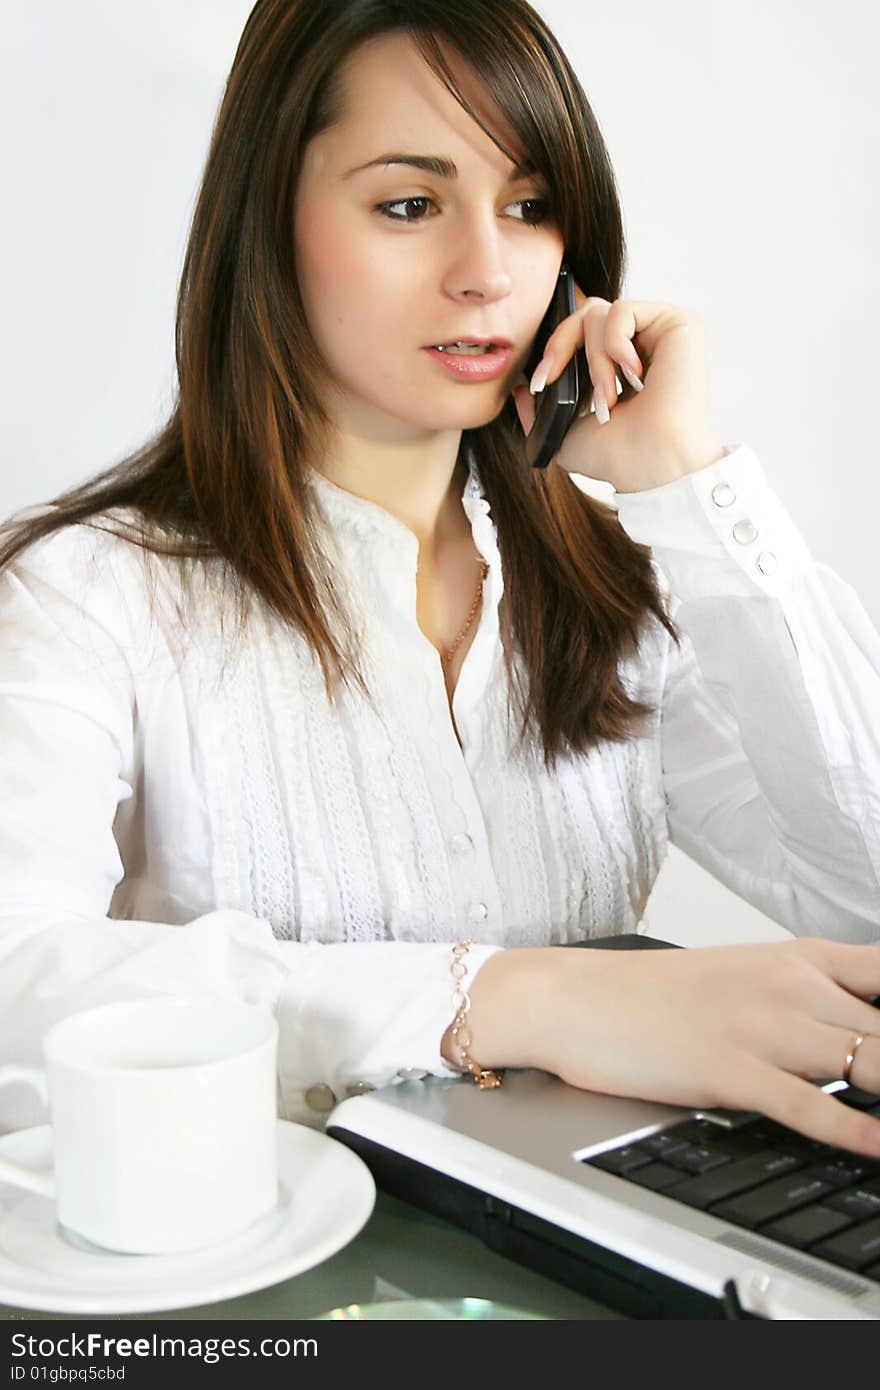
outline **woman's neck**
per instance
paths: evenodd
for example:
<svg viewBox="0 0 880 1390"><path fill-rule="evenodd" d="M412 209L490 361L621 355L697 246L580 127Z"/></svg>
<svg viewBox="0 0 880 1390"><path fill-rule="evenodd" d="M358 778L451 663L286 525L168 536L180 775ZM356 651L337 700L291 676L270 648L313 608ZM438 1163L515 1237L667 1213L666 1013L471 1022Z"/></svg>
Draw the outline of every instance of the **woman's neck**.
<svg viewBox="0 0 880 1390"><path fill-rule="evenodd" d="M429 559L470 532L470 525L460 500L468 473L467 465L460 453L453 465L451 474L444 475L436 469L419 470L411 465L405 470L393 467L369 470L363 467L342 465L334 460L328 460L320 469L321 473L337 486L379 506L404 524L417 536L421 555Z"/></svg>

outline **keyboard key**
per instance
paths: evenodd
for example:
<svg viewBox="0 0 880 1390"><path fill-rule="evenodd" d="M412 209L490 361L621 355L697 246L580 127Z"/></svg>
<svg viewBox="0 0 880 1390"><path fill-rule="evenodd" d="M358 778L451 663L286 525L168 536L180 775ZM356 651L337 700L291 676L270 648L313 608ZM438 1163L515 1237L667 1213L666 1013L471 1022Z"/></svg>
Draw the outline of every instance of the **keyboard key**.
<svg viewBox="0 0 880 1390"><path fill-rule="evenodd" d="M814 1179L805 1181L797 1171L791 1175L747 1192L712 1207L710 1213L752 1229L801 1206L809 1205L833 1190L829 1185Z"/></svg>
<svg viewBox="0 0 880 1390"><path fill-rule="evenodd" d="M857 1270L874 1264L880 1255L880 1217L851 1228L815 1245L810 1253L847 1268Z"/></svg>
<svg viewBox="0 0 880 1390"><path fill-rule="evenodd" d="M757 1186L800 1167L800 1160L792 1156L779 1154L773 1151L764 1151L697 1177L686 1179L675 1191L676 1198L690 1205L703 1209L724 1198Z"/></svg>
<svg viewBox="0 0 880 1390"><path fill-rule="evenodd" d="M685 1141L693 1146L713 1145L718 1141L726 1141L730 1136L730 1132L723 1126L701 1118L693 1118L668 1127L663 1132L681 1141Z"/></svg>
<svg viewBox="0 0 880 1390"><path fill-rule="evenodd" d="M761 1141L762 1145L780 1152L793 1153L803 1157L806 1162L817 1163L824 1160L833 1161L841 1156L842 1151L839 1146L835 1146L809 1138L799 1132L770 1120L761 1119L751 1131Z"/></svg>
<svg viewBox="0 0 880 1390"><path fill-rule="evenodd" d="M667 1162L671 1165L693 1174L702 1174L716 1167L732 1162L730 1155L713 1148L693 1146L687 1146L681 1149L676 1149L666 1155Z"/></svg>
<svg viewBox="0 0 880 1390"><path fill-rule="evenodd" d="M686 1147L687 1141L667 1131L661 1131L640 1140L640 1147L649 1150L656 1155L664 1157L674 1149Z"/></svg>
<svg viewBox="0 0 880 1390"><path fill-rule="evenodd" d="M626 1175L629 1180L639 1185L655 1191L663 1191L671 1187L679 1185L688 1181L683 1173L662 1162L654 1162L630 1171Z"/></svg>
<svg viewBox="0 0 880 1390"><path fill-rule="evenodd" d="M880 1192L872 1192L862 1187L836 1192L826 1200L825 1205L849 1215L855 1220L859 1220L876 1216L880 1216Z"/></svg>
<svg viewBox="0 0 880 1390"><path fill-rule="evenodd" d="M696 1147L706 1147L728 1153L732 1157L744 1157L774 1146L759 1139L755 1132L756 1120L746 1112L740 1112L744 1117L742 1123L732 1128L703 1118L695 1118L667 1128L663 1133L678 1142L685 1141Z"/></svg>
<svg viewBox="0 0 880 1390"><path fill-rule="evenodd" d="M651 1155L634 1145L630 1145L606 1152L584 1160L587 1163L621 1176L627 1175L633 1170L639 1167L645 1166L653 1161Z"/></svg>
<svg viewBox="0 0 880 1390"><path fill-rule="evenodd" d="M876 1166L865 1160L863 1164L855 1155L851 1160L842 1156L833 1162L812 1165L804 1170L802 1177L814 1177L826 1182L837 1188L843 1188L862 1183L869 1179Z"/></svg>
<svg viewBox="0 0 880 1390"><path fill-rule="evenodd" d="M777 1239L782 1243L802 1250L853 1223L852 1219L841 1212L832 1210L825 1206L818 1204L801 1209L762 1227L760 1234Z"/></svg>

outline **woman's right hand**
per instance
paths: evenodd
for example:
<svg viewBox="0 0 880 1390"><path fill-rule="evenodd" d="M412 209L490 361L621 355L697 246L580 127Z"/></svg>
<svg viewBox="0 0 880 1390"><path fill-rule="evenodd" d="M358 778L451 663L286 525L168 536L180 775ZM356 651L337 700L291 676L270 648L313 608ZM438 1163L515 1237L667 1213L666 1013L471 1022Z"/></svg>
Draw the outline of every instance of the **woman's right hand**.
<svg viewBox="0 0 880 1390"><path fill-rule="evenodd" d="M812 937L783 942L646 951L578 950L553 947L508 949L489 957L471 984L471 1055L485 1066L537 1066L579 1088L700 1108L720 1107L756 1111L811 1138L865 1154L880 1156L880 1117L848 1107L812 1083L840 1077L854 1036L864 1035L852 1066L851 1084L880 1095L880 1011L868 1001L880 994L880 946L846 944Z"/></svg>

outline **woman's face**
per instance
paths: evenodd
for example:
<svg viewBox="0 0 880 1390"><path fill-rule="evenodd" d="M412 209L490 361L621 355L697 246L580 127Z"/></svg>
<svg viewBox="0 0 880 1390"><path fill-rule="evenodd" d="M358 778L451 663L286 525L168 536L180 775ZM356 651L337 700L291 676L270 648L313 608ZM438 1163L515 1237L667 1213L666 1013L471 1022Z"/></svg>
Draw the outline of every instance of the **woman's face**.
<svg viewBox="0 0 880 1390"><path fill-rule="evenodd" d="M333 374L327 405L337 424L380 438L401 438L419 431L475 429L495 418L521 374L534 337L553 292L564 250L561 232L547 214L546 190L538 177L515 175L510 162L446 90L405 35L389 35L365 44L352 55L346 68L344 119L313 139L307 148L297 191L295 242L300 291L312 333ZM425 347L472 336L508 339L513 345L508 369L495 381L458 380ZM447 48L443 49L468 101L519 157L515 137L472 73ZM458 176L446 177L401 163L359 168L390 152L439 157L454 163Z"/></svg>

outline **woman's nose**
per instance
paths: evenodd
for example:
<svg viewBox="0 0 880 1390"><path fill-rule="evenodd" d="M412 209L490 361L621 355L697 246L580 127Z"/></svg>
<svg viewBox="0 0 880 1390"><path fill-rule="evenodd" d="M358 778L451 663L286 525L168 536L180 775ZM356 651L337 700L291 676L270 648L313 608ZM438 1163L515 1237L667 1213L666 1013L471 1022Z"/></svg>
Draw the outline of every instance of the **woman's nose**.
<svg viewBox="0 0 880 1390"><path fill-rule="evenodd" d="M456 252L451 256L445 279L445 287L452 295L487 300L502 298L511 292L513 282L501 238L495 228L472 224L464 230Z"/></svg>

